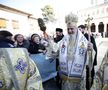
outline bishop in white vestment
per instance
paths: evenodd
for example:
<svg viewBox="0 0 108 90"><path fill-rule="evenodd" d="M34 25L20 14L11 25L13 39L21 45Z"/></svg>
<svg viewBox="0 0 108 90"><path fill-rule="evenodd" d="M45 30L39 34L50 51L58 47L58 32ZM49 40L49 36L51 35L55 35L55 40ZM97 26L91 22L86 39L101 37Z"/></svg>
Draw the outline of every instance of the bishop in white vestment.
<svg viewBox="0 0 108 90"><path fill-rule="evenodd" d="M50 48L51 53L53 51L56 52L57 52L57 48L59 52L59 56L60 72L60 76L62 80L62 90L86 90L86 65L88 61L87 60L87 50L90 49L88 50L93 50L93 45L89 42L87 40L83 34L77 29L77 25L78 17L72 13L71 13L65 17L65 21L67 25L67 33L69 33L65 36L63 38L59 43L59 44L56 45L54 42L50 41L50 47L54 49L51 52L51 50ZM55 57L50 53L46 56L53 57Z"/></svg>
<svg viewBox="0 0 108 90"><path fill-rule="evenodd" d="M77 23L78 19L77 16L72 13L71 13L65 17L65 21L67 25L67 29L68 35L62 39L62 40L60 44L59 54L60 66L60 70L62 82L62 90L86 90L86 61L87 63L86 55L89 42L86 39L82 34L77 28ZM90 47L89 47L89 48L93 49Z"/></svg>

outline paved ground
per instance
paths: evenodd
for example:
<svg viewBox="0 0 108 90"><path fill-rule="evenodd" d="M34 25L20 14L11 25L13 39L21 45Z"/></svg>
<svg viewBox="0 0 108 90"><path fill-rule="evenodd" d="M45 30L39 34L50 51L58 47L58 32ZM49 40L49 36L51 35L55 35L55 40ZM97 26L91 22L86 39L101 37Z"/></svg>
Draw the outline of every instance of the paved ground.
<svg viewBox="0 0 108 90"><path fill-rule="evenodd" d="M54 78L48 81L43 83L44 90L61 90L57 87L56 82Z"/></svg>

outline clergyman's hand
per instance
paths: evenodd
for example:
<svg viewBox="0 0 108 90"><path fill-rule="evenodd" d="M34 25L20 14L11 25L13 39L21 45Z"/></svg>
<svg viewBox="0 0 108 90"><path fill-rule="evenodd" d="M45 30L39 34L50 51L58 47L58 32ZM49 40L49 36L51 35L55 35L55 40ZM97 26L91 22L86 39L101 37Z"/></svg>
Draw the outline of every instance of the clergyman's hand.
<svg viewBox="0 0 108 90"><path fill-rule="evenodd" d="M87 49L90 50L94 49L93 48L93 44L90 42L89 41Z"/></svg>

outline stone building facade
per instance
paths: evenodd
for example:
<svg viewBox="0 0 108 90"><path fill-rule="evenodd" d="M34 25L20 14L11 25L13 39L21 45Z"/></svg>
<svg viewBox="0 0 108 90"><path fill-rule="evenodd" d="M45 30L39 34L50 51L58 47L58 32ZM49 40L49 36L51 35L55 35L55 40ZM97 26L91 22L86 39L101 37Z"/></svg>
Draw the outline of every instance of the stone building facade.
<svg viewBox="0 0 108 90"><path fill-rule="evenodd" d="M83 24L87 24L85 21L88 17L89 14L90 18L93 18L90 23L91 32L96 33L101 33L102 37L107 37L108 35L108 0L103 0L103 3L102 0L99 0L101 2L97 2L99 1L97 0L91 0L96 2L91 4L93 4L91 7L83 9L84 10L80 10L77 12L79 17L79 21L78 25Z"/></svg>
<svg viewBox="0 0 108 90"><path fill-rule="evenodd" d="M13 8L0 4L0 30L7 30L13 33L14 34L18 34L19 33L24 35L27 36L33 33L39 33L40 29L39 31L38 21L37 23L37 18L33 17L33 15L29 13L19 10L18 10L14 8Z"/></svg>

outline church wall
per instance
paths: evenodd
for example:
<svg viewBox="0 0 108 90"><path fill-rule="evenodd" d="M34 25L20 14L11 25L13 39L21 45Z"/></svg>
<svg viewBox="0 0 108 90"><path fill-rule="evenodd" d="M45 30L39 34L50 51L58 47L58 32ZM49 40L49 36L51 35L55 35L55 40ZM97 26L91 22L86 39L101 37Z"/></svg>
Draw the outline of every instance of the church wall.
<svg viewBox="0 0 108 90"><path fill-rule="evenodd" d="M103 4L95 6L81 10L78 11L79 23L77 24L81 25L79 24L84 24L88 23L84 21L88 18L88 15L90 15L90 18L93 18L93 21L92 19L90 23L95 23L96 27L96 28L95 32L98 33L99 33L98 30L99 32L98 27L99 23L102 22L103 22L104 26L104 32L103 33L105 34L107 30L107 27L106 29L108 22L108 3L104 3L106 4Z"/></svg>

